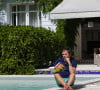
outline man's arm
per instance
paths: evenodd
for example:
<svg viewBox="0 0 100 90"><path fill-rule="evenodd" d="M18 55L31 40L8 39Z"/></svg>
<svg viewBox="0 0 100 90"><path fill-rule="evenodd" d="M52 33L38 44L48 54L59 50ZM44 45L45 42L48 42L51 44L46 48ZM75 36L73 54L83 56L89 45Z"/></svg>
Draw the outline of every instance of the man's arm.
<svg viewBox="0 0 100 90"><path fill-rule="evenodd" d="M74 82L75 78L75 76L76 68L72 66L71 61L70 63L70 58L66 58L66 60L69 66L69 70L70 74L69 76L68 85L70 85Z"/></svg>
<svg viewBox="0 0 100 90"><path fill-rule="evenodd" d="M74 82L75 78L75 76L76 68L75 68L70 65L69 64L69 69L70 73L68 83L70 85Z"/></svg>

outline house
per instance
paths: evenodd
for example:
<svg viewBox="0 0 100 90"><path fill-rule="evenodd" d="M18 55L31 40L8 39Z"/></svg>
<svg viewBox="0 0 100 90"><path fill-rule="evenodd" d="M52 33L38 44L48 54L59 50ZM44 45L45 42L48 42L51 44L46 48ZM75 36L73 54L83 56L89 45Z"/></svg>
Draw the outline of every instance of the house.
<svg viewBox="0 0 100 90"><path fill-rule="evenodd" d="M0 0L1 1L0 6L0 25L9 25L7 24L11 25L15 25L13 26L20 25L31 25L37 27L44 27L48 29L55 30L56 26L55 24L55 20L51 21L51 19L49 17L49 13L44 15L39 9L39 4L34 2L34 0L27 0L29 1L25 0L21 1L13 0Z"/></svg>
<svg viewBox="0 0 100 90"><path fill-rule="evenodd" d="M81 3L80 0L63 0L62 3L57 6L54 10L49 13L44 15L39 9L39 4L34 2L34 0L28 0L21 2L14 0L1 0L2 3L0 3L0 25L15 25L13 26L20 25L31 25L37 27L44 27L48 29L55 30L56 26L55 20L50 21L52 20L50 19L77 19L77 18L81 20L81 21L78 28L79 35L77 36L76 41L77 47L75 47L75 57L79 62L83 62L88 63L86 60L89 60L89 64L90 63L94 63L94 48L96 48L100 47L100 1L98 0L83 0ZM51 13L51 18L50 16Z"/></svg>
<svg viewBox="0 0 100 90"><path fill-rule="evenodd" d="M90 63L94 63L94 48L100 48L100 0L63 0L57 7L50 12L51 15L51 19L80 19L80 22L78 28L79 35L77 35L76 40L77 48L76 46L74 51L75 53L75 58L80 62Z"/></svg>

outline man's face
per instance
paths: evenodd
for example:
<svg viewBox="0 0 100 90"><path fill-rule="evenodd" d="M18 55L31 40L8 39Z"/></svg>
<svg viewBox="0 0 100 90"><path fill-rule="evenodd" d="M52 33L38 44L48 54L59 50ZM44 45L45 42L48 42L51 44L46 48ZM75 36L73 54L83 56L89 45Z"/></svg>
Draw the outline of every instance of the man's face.
<svg viewBox="0 0 100 90"><path fill-rule="evenodd" d="M62 54L63 58L69 58L71 56L69 52L67 50L63 50L65 51L62 51Z"/></svg>

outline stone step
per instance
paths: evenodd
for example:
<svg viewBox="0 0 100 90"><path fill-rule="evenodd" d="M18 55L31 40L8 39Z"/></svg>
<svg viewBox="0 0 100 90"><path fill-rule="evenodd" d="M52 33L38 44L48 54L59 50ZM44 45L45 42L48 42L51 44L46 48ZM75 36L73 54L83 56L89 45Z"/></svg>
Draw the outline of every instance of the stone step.
<svg viewBox="0 0 100 90"><path fill-rule="evenodd" d="M77 65L77 70L100 70L100 66L94 65Z"/></svg>

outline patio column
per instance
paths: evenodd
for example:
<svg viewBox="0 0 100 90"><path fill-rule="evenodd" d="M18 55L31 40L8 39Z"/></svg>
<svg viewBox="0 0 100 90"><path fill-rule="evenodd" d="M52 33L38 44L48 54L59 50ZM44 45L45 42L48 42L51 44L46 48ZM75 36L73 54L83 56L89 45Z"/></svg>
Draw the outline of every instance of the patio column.
<svg viewBox="0 0 100 90"><path fill-rule="evenodd" d="M76 45L77 45L74 49L74 55L76 60L81 60L82 58L82 43L81 42L82 38L81 33L82 35L81 31L82 33L81 24L79 24L78 31L79 34L77 34L76 41Z"/></svg>

